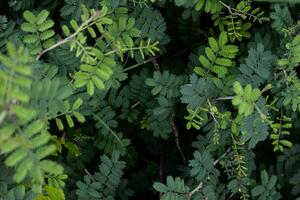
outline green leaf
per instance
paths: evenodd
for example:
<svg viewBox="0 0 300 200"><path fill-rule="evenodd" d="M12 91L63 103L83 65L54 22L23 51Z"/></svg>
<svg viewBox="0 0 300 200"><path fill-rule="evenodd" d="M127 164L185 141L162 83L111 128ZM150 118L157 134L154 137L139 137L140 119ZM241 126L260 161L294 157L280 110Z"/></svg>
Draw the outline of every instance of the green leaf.
<svg viewBox="0 0 300 200"><path fill-rule="evenodd" d="M85 118L82 114L78 112L75 112L73 113L77 120L82 123L85 122Z"/></svg>
<svg viewBox="0 0 300 200"><path fill-rule="evenodd" d="M153 185L153 188L159 192L164 193L162 192L167 192L168 188L167 186L161 183L157 182L156 181Z"/></svg>
<svg viewBox="0 0 300 200"><path fill-rule="evenodd" d="M30 43L28 44L33 43L34 43L38 41L38 40L37 36L33 34L28 34L30 35L25 35L23 39L24 43Z"/></svg>
<svg viewBox="0 0 300 200"><path fill-rule="evenodd" d="M40 34L40 39L42 40L46 40L54 36L55 34L56 33L52 30L48 30Z"/></svg>
<svg viewBox="0 0 300 200"><path fill-rule="evenodd" d="M21 29L26 32L30 32L33 33L37 31L37 27L35 25L28 23L24 23L21 25Z"/></svg>
<svg viewBox="0 0 300 200"><path fill-rule="evenodd" d="M92 81L90 79L87 83L87 92L91 97L94 93L94 85Z"/></svg>
<svg viewBox="0 0 300 200"><path fill-rule="evenodd" d="M257 186L251 190L252 197L253 196L258 196L264 192L265 190L264 186L260 185L258 186Z"/></svg>
<svg viewBox="0 0 300 200"><path fill-rule="evenodd" d="M49 186L46 186L45 188L49 197L52 199L50 200L65 200L65 196L64 193L62 189Z"/></svg>
<svg viewBox="0 0 300 200"><path fill-rule="evenodd" d="M49 29L54 26L54 22L52 20L48 20L46 21L40 25L38 26L38 30L42 32L44 32L44 31Z"/></svg>
<svg viewBox="0 0 300 200"><path fill-rule="evenodd" d="M75 143L71 142L67 142L64 144L69 151L75 156L77 157L81 155L80 149L79 148Z"/></svg>
<svg viewBox="0 0 300 200"><path fill-rule="evenodd" d="M36 22L36 17L33 13L29 11L25 11L23 14L23 17L31 24L35 24Z"/></svg>
<svg viewBox="0 0 300 200"><path fill-rule="evenodd" d="M72 117L68 114L65 115L68 125L70 126L68 127L74 127L74 123Z"/></svg>
<svg viewBox="0 0 300 200"><path fill-rule="evenodd" d="M45 22L45 21L49 15L49 12L46 10L42 10L37 16L37 23L36 21L37 25L39 25Z"/></svg>
<svg viewBox="0 0 300 200"><path fill-rule="evenodd" d="M238 95L242 96L244 93L244 91L241 85L237 80L235 83L234 81L233 88L234 92Z"/></svg>
<svg viewBox="0 0 300 200"><path fill-rule="evenodd" d="M285 146L288 147L292 147L293 144L289 141L287 140L280 140L280 143Z"/></svg>
<svg viewBox="0 0 300 200"><path fill-rule="evenodd" d="M13 153L7 158L6 157L5 164L8 166L14 166L23 159L27 156L27 151L22 151L24 150L20 149L18 150Z"/></svg>
<svg viewBox="0 0 300 200"><path fill-rule="evenodd" d="M209 43L209 45L215 53L218 53L219 49L218 44L216 40L214 38L210 37L208 41Z"/></svg>
<svg viewBox="0 0 300 200"><path fill-rule="evenodd" d="M40 120L37 120L28 125L24 131L23 135L24 133L24 137L25 135L28 139L29 138L41 131L44 127L44 123Z"/></svg>
<svg viewBox="0 0 300 200"><path fill-rule="evenodd" d="M60 131L64 130L64 126L62 122L59 118L55 118L55 121L57 126Z"/></svg>
<svg viewBox="0 0 300 200"><path fill-rule="evenodd" d="M77 110L77 109L81 107L79 106L81 106L83 102L82 98L77 98L72 107L72 110Z"/></svg>
<svg viewBox="0 0 300 200"><path fill-rule="evenodd" d="M98 89L103 90L105 89L105 86L103 82L96 76L92 76L92 80L94 84L95 84Z"/></svg>

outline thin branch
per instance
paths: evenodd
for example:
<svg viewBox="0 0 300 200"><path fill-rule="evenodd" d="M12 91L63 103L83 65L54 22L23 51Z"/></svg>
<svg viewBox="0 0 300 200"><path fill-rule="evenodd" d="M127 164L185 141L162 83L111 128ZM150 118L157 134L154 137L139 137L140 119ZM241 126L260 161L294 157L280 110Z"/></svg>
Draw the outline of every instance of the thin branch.
<svg viewBox="0 0 300 200"><path fill-rule="evenodd" d="M140 106L140 102L139 101L137 102L130 107L130 109L132 109L138 106L139 104Z"/></svg>
<svg viewBox="0 0 300 200"><path fill-rule="evenodd" d="M227 96L225 97L218 97L212 100L231 100L235 97L233 96Z"/></svg>
<svg viewBox="0 0 300 200"><path fill-rule="evenodd" d="M203 182L200 182L196 188L191 191L188 195L188 199L192 199L191 198L193 195L194 194L200 190L201 190L203 186Z"/></svg>
<svg viewBox="0 0 300 200"><path fill-rule="evenodd" d="M229 154L230 148L228 148L225 153L221 155L218 159L216 159L213 163L214 166L217 165L218 162L227 155L228 152Z"/></svg>
<svg viewBox="0 0 300 200"><path fill-rule="evenodd" d="M113 54L117 52L120 52L132 50L137 50L150 49L148 48L153 47L153 45L149 45L145 46L136 47L126 48L117 48L108 52L103 55L107 56Z"/></svg>
<svg viewBox="0 0 300 200"><path fill-rule="evenodd" d="M231 7L223 2L224 1L219 1L226 9L227 7L228 12L229 10L230 15L235 16L239 16L243 18L243 19L247 17L248 14L249 18L250 20L251 18L251 16L254 20L258 20L260 19L256 16L250 13L248 13L240 12L240 11L236 9ZM231 12L234 11L236 12Z"/></svg>
<svg viewBox="0 0 300 200"><path fill-rule="evenodd" d="M179 151L183 161L184 166L186 163L186 159L183 152L181 147L180 145L179 136L179 132L177 127L175 123L175 119L174 114L171 118L170 122L171 120L171 123L172 129L175 136L175 140L178 151Z"/></svg>
<svg viewBox="0 0 300 200"><path fill-rule="evenodd" d="M85 168L84 170L89 177L91 177L92 181L95 182L96 182L92 174Z"/></svg>
<svg viewBox="0 0 300 200"><path fill-rule="evenodd" d="M125 151L128 155L131 160L132 158L128 151L127 150L125 145L124 144L115 132L111 130L109 126L98 116L95 114L93 114L94 118L100 122L111 134L115 137L120 144L121 144L122 148L124 148Z"/></svg>
<svg viewBox="0 0 300 200"><path fill-rule="evenodd" d="M69 36L55 44L44 50L39 54L37 55L36 60L39 60L41 56L49 51L74 39L79 33L80 32L88 26L96 17L100 16L100 11L96 11L90 18L83 22L75 32Z"/></svg>
<svg viewBox="0 0 300 200"><path fill-rule="evenodd" d="M226 97L221 97L213 98L213 100L231 100L235 97L233 96L224 96ZM261 91L261 95L262 94L268 91L272 88L272 85L271 84L267 84Z"/></svg>
<svg viewBox="0 0 300 200"><path fill-rule="evenodd" d="M203 182L200 182L197 187L192 190L192 191L188 193L188 199L192 199L191 198L196 192L200 191L203 187ZM221 159L227 155L228 152L229 154L230 148L228 148L225 153L221 155L218 159L216 159L213 163L214 166L217 165L217 164Z"/></svg>
<svg viewBox="0 0 300 200"><path fill-rule="evenodd" d="M255 108L259 114L261 119L264 120L268 117L260 110L260 108L256 105L258 104L254 103Z"/></svg>
<svg viewBox="0 0 300 200"><path fill-rule="evenodd" d="M147 60L142 63L135 64L124 69L123 68L123 72L125 72L133 69L148 63L149 62L150 62L159 57L159 55L154 57L153 57Z"/></svg>

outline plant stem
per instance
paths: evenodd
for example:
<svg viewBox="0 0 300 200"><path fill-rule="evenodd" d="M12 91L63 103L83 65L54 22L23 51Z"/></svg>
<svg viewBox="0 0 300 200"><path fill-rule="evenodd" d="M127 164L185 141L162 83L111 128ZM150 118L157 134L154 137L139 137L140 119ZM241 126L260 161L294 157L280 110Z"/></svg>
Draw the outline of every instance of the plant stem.
<svg viewBox="0 0 300 200"><path fill-rule="evenodd" d="M179 132L177 127L175 123L175 119L174 115L173 115L170 120L171 122L172 129L175 136L175 140L178 151L179 151L182 158L183 163L185 166L186 162L186 159L184 154L180 145L179 136Z"/></svg>
<svg viewBox="0 0 300 200"><path fill-rule="evenodd" d="M148 63L149 62L153 61L154 60L158 57L160 56L156 56L154 57L153 57L147 60L142 63L135 64L128 67L124 69L123 68L123 72L125 72L141 66Z"/></svg>
<svg viewBox="0 0 300 200"><path fill-rule="evenodd" d="M197 187L192 190L192 191L188 193L188 199L192 199L190 198L197 192L202 189L203 185L203 182L200 182ZM214 167L223 157L225 157L230 150L230 148L228 148L225 153L221 155L218 159L216 159L213 163Z"/></svg>
<svg viewBox="0 0 300 200"><path fill-rule="evenodd" d="M213 100L231 100L235 97L233 96L227 96L225 97L218 97Z"/></svg>
<svg viewBox="0 0 300 200"><path fill-rule="evenodd" d="M94 19L100 15L100 11L96 11L90 18L83 22L80 26L74 33L62 40L55 44L44 50L39 54L37 55L36 60L39 60L41 56L49 51L74 39L79 33L80 32L88 26Z"/></svg>
<svg viewBox="0 0 300 200"><path fill-rule="evenodd" d="M196 188L191 191L188 195L188 199L191 199L192 195L202 189L203 185L203 182L200 182Z"/></svg>

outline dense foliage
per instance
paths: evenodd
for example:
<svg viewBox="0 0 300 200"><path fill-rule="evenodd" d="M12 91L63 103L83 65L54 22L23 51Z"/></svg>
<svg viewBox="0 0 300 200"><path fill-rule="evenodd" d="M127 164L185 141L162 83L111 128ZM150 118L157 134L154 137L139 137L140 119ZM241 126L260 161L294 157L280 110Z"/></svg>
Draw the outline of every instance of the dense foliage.
<svg viewBox="0 0 300 200"><path fill-rule="evenodd" d="M300 127L300 83L298 66L300 62L300 2L296 0L115 0L5 0L0 3L0 200L106 200L121 199L202 200L253 199L261 200L300 199L300 142L298 134Z"/></svg>

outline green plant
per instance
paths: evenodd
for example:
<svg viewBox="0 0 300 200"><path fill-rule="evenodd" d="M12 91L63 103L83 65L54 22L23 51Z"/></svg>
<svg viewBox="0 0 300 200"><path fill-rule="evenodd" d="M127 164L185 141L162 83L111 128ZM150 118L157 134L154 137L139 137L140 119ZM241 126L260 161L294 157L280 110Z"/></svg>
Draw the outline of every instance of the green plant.
<svg viewBox="0 0 300 200"><path fill-rule="evenodd" d="M251 115L253 112L254 108L256 105L255 103L261 95L261 93L259 89L255 88L252 91L252 88L250 84L246 85L245 89L244 90L239 82L235 82L233 86L233 89L236 95L236 96L233 97L232 102L233 105L238 106L239 114L243 114L246 116Z"/></svg>
<svg viewBox="0 0 300 200"><path fill-rule="evenodd" d="M227 33L225 32L221 32L220 36L218 40L218 41L214 38L212 37L208 39L209 43L209 47L205 48L205 52L206 56L201 55L199 56L199 60L201 64L203 67L195 67L195 73L206 78L215 78L215 74L216 74L217 78L221 78L225 76L229 71L230 67L234 66L233 65L232 59L234 59L238 50L237 46L231 45L227 45L228 39Z"/></svg>
<svg viewBox="0 0 300 200"><path fill-rule="evenodd" d="M118 199L122 200L137 199L191 200L260 199L300 199L300 154L299 136L300 86L299 74L300 52L300 36L299 1L241 0L237 1L227 0L74 0L10 0L0 2L0 200L53 200Z"/></svg>

